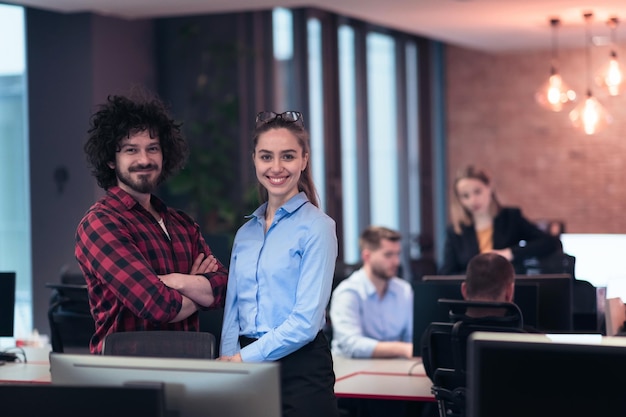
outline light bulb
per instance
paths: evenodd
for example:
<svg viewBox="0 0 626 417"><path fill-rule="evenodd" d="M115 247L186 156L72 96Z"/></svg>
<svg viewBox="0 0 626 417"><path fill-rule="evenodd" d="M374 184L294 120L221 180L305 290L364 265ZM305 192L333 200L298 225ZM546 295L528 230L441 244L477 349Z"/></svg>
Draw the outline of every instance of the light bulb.
<svg viewBox="0 0 626 417"><path fill-rule="evenodd" d="M601 70L596 78L598 84L602 87L606 89L611 96L618 96L624 86L624 73L620 65L615 52L611 52L611 57L607 65Z"/></svg>
<svg viewBox="0 0 626 417"><path fill-rule="evenodd" d="M588 135L592 135L596 133L600 130L607 124L611 122L611 117L599 101L589 92L584 100L573 110L569 114L570 119L576 128L580 128Z"/></svg>
<svg viewBox="0 0 626 417"><path fill-rule="evenodd" d="M575 92L568 87L563 81L559 73L552 69L552 73L548 79L539 89L536 93L535 96L536 101L545 108L557 112L562 110L564 105L569 102L575 100L576 96Z"/></svg>

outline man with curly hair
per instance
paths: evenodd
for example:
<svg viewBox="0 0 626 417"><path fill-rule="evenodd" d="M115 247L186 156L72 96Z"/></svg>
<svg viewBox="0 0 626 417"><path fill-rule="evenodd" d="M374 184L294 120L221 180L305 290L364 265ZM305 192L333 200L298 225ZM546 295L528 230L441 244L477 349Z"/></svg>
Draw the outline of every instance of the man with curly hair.
<svg viewBox="0 0 626 417"><path fill-rule="evenodd" d="M107 100L91 118L88 138L84 150L93 175L107 194L89 209L79 224L76 233L75 255L87 283L91 310L95 323L95 332L90 341L90 351L95 354L101 353L105 335L116 332L150 330L198 331L199 325L197 310L223 306L227 280L227 269L214 258L200 231L198 224L184 212L170 208L153 194L158 185L182 168L188 154L188 147L181 133L181 125L170 118L162 102L155 98L144 98L133 100L123 96L109 96Z"/></svg>

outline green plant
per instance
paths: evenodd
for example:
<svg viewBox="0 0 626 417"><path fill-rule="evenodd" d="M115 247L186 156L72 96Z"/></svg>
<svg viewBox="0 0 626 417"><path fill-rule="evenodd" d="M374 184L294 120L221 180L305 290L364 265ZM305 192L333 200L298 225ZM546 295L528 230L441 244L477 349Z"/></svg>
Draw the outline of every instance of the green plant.
<svg viewBox="0 0 626 417"><path fill-rule="evenodd" d="M169 179L165 186L169 195L177 197L181 207L197 220L205 235L228 235L231 241L251 205L249 189L237 178L239 159L237 142L239 137L239 99L236 93L238 86L237 72L232 72L245 50L231 41L224 42L207 32L209 26L191 22L179 27L176 47L177 71L171 75L176 79L175 85L189 92L183 103L179 103L179 112L182 116L184 133L190 146L190 156L184 169L176 177Z"/></svg>
<svg viewBox="0 0 626 417"><path fill-rule="evenodd" d="M188 211L201 221L204 230L208 233L226 233L230 232L235 222L235 207L233 191L236 185L234 174L235 170L234 139L223 133L219 126L236 123L235 117L236 99L221 101L219 108L220 112L213 117L220 119L219 124L216 120L194 121L187 123L187 135L190 146L190 155L186 167L175 177L168 182L168 190L173 195L185 197Z"/></svg>

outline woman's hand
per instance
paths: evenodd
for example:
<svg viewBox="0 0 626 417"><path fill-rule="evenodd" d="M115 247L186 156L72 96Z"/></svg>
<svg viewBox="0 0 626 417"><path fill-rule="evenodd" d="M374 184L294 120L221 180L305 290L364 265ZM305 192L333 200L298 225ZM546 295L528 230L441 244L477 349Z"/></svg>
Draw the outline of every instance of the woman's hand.
<svg viewBox="0 0 626 417"><path fill-rule="evenodd" d="M217 359L217 360L221 361L232 362L242 362L242 359L240 353L238 353L232 356L222 356Z"/></svg>

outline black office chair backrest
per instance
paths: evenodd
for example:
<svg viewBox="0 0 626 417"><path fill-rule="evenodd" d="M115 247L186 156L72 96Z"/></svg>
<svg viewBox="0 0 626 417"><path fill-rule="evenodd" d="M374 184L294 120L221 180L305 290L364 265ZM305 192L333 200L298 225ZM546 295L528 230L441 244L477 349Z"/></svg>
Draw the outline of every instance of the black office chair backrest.
<svg viewBox="0 0 626 417"><path fill-rule="evenodd" d="M141 331L119 332L110 334L104 337L102 355L162 357L195 358L215 359L216 355L216 346L214 334L206 332L182 331L159 331Z"/></svg>
<svg viewBox="0 0 626 417"><path fill-rule="evenodd" d="M512 303L488 302L477 302L458 300L439 299L438 302L447 306L450 312L450 322L436 322L429 325L424 335L422 350L423 363L427 374L433 382L432 391L439 405L440 412L443 417L465 416L465 402L467 342L469 335L476 331L505 332L523 332L523 318L519 307ZM477 309L484 314L493 311L494 315L478 317L470 317L465 314L468 308Z"/></svg>
<svg viewBox="0 0 626 417"><path fill-rule="evenodd" d="M95 331L95 323L91 315L86 284L62 284L48 283L45 285L52 290L49 303L48 318L51 334L51 344L53 352L66 353L88 353L90 340Z"/></svg>

